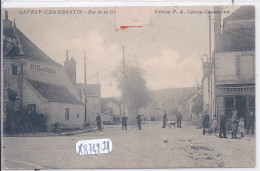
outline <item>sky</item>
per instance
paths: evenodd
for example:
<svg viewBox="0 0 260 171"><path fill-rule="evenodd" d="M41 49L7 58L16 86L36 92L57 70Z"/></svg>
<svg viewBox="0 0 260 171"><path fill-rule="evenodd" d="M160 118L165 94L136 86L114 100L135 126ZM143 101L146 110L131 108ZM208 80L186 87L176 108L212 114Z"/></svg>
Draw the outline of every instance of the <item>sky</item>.
<svg viewBox="0 0 260 171"><path fill-rule="evenodd" d="M87 83L97 83L97 78L96 73L99 72L99 82L101 85L101 97L112 97L121 95L117 88L117 83L111 73L117 66L122 64L123 50L122 46L125 47L124 54L126 63L136 63L142 67L148 88L152 90L185 87L192 87L197 83L201 83L202 75L202 70L201 57L205 54L209 54L209 23L208 14L204 13L200 13L197 11L213 10L213 7L200 7L121 7L96 8L92 7L86 8L69 8L74 10L82 10L86 12L81 14L25 14L24 10L33 10L31 9L8 9L10 21L15 18L17 27L33 42L50 57L62 65L66 58L66 50L69 49L69 56L74 58L77 63L77 83L84 83L84 51L86 51L87 67ZM232 13L237 7L227 7L223 9L230 12L222 15L222 18ZM140 27L133 27L125 29L120 29L120 26L133 25L135 24L143 25ZM46 10L63 10L68 8L46 8ZM98 11L104 11L108 11L108 14L97 14ZM170 14L154 12L157 11L170 11ZM88 14L89 10L97 11L95 14ZM212 39L214 37L213 20L212 22ZM178 12L173 14L174 9ZM181 10L185 13L180 14Z"/></svg>

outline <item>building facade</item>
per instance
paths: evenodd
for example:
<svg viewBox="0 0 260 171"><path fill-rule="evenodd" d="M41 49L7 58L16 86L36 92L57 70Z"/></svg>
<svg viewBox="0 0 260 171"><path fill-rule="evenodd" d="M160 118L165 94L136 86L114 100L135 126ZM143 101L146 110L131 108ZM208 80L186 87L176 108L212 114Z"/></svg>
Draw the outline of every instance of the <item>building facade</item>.
<svg viewBox="0 0 260 171"><path fill-rule="evenodd" d="M66 61L64 62L64 66L56 62L49 57L30 40L16 27L16 23L9 20L8 17L8 13L6 10L3 22L3 66L4 112L5 113L4 118L11 113L6 112L11 108L11 101L8 95L8 89L18 93L17 101L16 99L12 110L18 114L12 117L23 116L18 112L24 111L28 116L33 115L37 116L39 114L43 115L45 118L46 131L51 131L55 129L55 124L58 123L61 129L77 129L84 126L84 103L82 103L79 91L76 86L76 63L73 58L69 59L68 50L66 54ZM31 123L20 123L21 126Z"/></svg>
<svg viewBox="0 0 260 171"><path fill-rule="evenodd" d="M236 11L232 14L224 19L223 24L223 28L222 33L220 36L218 48L216 48L214 53L215 65L215 111L218 116L222 108L224 109L226 114L229 119L232 115L232 111L237 110L239 119L241 116L246 120L248 114L250 110L255 112L255 11L254 7L248 6L243 6Z"/></svg>
<svg viewBox="0 0 260 171"><path fill-rule="evenodd" d="M120 120L123 114L122 112L121 105L122 105L119 101L114 98L102 98L101 101L101 114L102 120L106 122L110 122L113 123L118 122L118 118Z"/></svg>

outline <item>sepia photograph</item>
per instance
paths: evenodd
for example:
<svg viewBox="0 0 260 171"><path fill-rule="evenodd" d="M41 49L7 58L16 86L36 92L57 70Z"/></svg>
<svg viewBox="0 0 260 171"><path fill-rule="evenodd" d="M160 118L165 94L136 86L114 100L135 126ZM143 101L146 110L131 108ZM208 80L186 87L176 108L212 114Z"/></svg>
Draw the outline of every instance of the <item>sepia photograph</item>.
<svg viewBox="0 0 260 171"><path fill-rule="evenodd" d="M88 169L144 169L183 168L256 168L256 120L255 85L256 71L255 34L255 6L242 5L220 6L150 6L40 7L2 8L1 35L2 42L1 57L1 110L1 136L2 170L19 170Z"/></svg>

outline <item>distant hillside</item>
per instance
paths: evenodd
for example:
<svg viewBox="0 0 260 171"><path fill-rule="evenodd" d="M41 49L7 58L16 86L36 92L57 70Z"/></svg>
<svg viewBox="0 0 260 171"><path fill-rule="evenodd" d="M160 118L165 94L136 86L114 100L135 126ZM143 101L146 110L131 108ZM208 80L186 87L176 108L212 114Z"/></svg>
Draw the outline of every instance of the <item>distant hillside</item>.
<svg viewBox="0 0 260 171"><path fill-rule="evenodd" d="M160 119L164 111L166 111L168 115L168 118L171 120L175 119L176 116L175 115L178 108L178 101L184 97L186 97L190 95L193 91L193 88L192 87L188 87L184 88L176 88L157 90L153 90L151 94L151 103L144 109L141 112L143 115L148 117L154 116Z"/></svg>
<svg viewBox="0 0 260 171"><path fill-rule="evenodd" d="M166 111L170 120L172 120L176 118L175 113L176 115L176 111L178 108L178 101L184 97L186 97L190 95L193 92L194 88L192 87L187 87L183 88L176 88L157 90L152 90L151 93L151 102L148 104L149 105L140 111L142 115L149 118L152 116L154 116L160 119L164 111ZM120 101L120 97L114 97L119 101Z"/></svg>
<svg viewBox="0 0 260 171"><path fill-rule="evenodd" d="M192 93L193 91L193 87L189 87L185 88L173 88L169 89L155 90L152 91L152 99L157 102L158 105L162 105L170 101L174 102L175 104L179 100L184 96L186 96Z"/></svg>

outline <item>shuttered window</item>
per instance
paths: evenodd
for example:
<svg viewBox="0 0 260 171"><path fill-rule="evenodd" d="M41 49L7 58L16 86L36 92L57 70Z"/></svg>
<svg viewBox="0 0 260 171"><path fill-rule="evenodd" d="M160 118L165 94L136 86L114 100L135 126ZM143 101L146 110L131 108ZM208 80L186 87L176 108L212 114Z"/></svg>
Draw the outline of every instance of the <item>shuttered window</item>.
<svg viewBox="0 0 260 171"><path fill-rule="evenodd" d="M5 90L6 89L9 87L8 84L8 70L4 70L4 74L3 77L4 75L3 82L4 86L3 84Z"/></svg>
<svg viewBox="0 0 260 171"><path fill-rule="evenodd" d="M69 108L65 108L65 119L68 120L69 120Z"/></svg>
<svg viewBox="0 0 260 171"><path fill-rule="evenodd" d="M17 76L17 65L13 65L12 63L11 67L12 65L12 74Z"/></svg>

